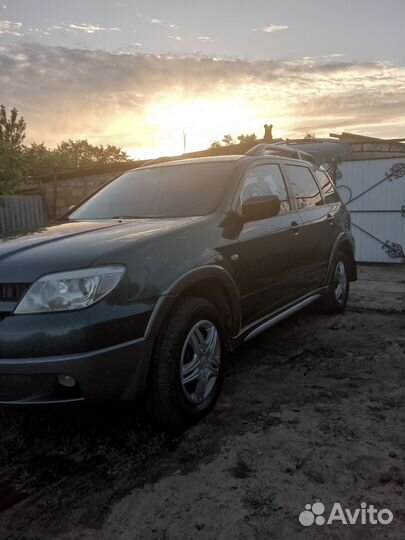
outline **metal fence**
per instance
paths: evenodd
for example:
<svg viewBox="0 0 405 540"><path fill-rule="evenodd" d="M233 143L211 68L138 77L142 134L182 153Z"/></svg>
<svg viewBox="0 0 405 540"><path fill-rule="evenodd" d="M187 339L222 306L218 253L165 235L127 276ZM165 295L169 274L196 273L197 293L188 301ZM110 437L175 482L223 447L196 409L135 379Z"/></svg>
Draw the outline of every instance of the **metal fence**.
<svg viewBox="0 0 405 540"><path fill-rule="evenodd" d="M11 196L0 198L0 234L17 232L23 230L27 230L42 226L47 223L47 218L42 199L40 195L29 195L25 196Z"/></svg>
<svg viewBox="0 0 405 540"><path fill-rule="evenodd" d="M356 245L356 257L359 262L394 263L404 263L405 235L405 159L397 158L369 159L343 162L340 167L342 175L337 184L338 189L352 216L352 227Z"/></svg>

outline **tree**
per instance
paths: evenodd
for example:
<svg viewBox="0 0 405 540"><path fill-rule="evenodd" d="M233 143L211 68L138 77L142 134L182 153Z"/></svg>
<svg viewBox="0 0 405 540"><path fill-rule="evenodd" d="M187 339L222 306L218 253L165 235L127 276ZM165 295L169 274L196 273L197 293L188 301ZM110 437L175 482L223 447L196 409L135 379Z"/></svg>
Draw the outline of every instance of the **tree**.
<svg viewBox="0 0 405 540"><path fill-rule="evenodd" d="M76 140L68 139L60 143L55 151L57 166L61 168L67 168L84 167L99 164L108 164L126 161L130 161L129 156L120 148L113 145L108 145L104 147L103 145L95 146L91 144L86 140Z"/></svg>
<svg viewBox="0 0 405 540"><path fill-rule="evenodd" d="M18 112L16 108L11 109L9 117L8 116L4 105L0 105L0 139L12 150L22 151L23 147L23 143L25 136L26 123L23 117L18 118Z"/></svg>
<svg viewBox="0 0 405 540"><path fill-rule="evenodd" d="M253 134L242 134L237 137L239 144L243 144L252 143L256 141L257 139L257 137L255 133L251 133Z"/></svg>
<svg viewBox="0 0 405 540"><path fill-rule="evenodd" d="M241 134L237 137L237 141L241 144L253 143L258 139L255 133L250 134ZM233 138L231 134L227 134L221 139L225 146L229 146L237 144ZM211 143L210 148L214 149L219 148L222 146L220 141L216 140Z"/></svg>
<svg viewBox="0 0 405 540"><path fill-rule="evenodd" d="M75 140L69 139L61 142L56 149L50 149L43 143L33 143L29 146L24 146L26 123L24 118L19 116L16 108L11 109L8 116L5 105L0 105L0 196L8 195L16 192L19 186L27 177L28 173L33 175L50 172L54 169L66 169L89 166L97 164L109 164L126 161L130 161L129 156L120 148L113 145L92 145L86 140Z"/></svg>
<svg viewBox="0 0 405 540"><path fill-rule="evenodd" d="M5 142L0 139L0 198L7 195L11 195L16 192L20 184L25 180L27 173L26 163L23 154L11 149Z"/></svg>
<svg viewBox="0 0 405 540"><path fill-rule="evenodd" d="M26 147L24 153L26 160L30 173L34 175L46 172L56 168L57 164L57 157L55 151L50 149L43 143L38 144L33 142L29 147Z"/></svg>
<svg viewBox="0 0 405 540"><path fill-rule="evenodd" d="M211 143L210 148L214 149L221 148L222 145L221 145L220 141L216 140Z"/></svg>
<svg viewBox="0 0 405 540"><path fill-rule="evenodd" d="M35 143L25 149L25 153L30 169L31 174L39 174L57 169L68 169L80 167L85 167L100 164L108 164L126 161L130 161L128 155L118 147L112 145L102 146L104 145L95 146L91 144L86 140L76 140L68 139L60 143L55 149L51 149L45 146L44 143L39 144Z"/></svg>
<svg viewBox="0 0 405 540"><path fill-rule="evenodd" d="M231 134L225 134L222 140L225 145L225 146L229 146L233 144L234 144L233 138Z"/></svg>
<svg viewBox="0 0 405 540"><path fill-rule="evenodd" d="M9 195L15 193L21 182L25 179L27 172L26 164L23 153L24 149L23 142L25 138L25 132L26 124L23 117L18 118L18 112L16 108L11 109L9 117L4 105L0 105L0 196Z"/></svg>

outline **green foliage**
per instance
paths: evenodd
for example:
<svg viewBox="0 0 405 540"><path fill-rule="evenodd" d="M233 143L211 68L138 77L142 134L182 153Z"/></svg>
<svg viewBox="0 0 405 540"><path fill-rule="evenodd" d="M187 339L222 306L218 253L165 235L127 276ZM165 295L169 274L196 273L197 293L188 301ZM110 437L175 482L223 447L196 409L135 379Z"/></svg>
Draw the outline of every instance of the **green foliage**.
<svg viewBox="0 0 405 540"><path fill-rule="evenodd" d="M223 146L230 146L238 143L234 140L231 134L226 134L222 139L222 145L220 141L216 140L211 143L210 148L214 149L219 148ZM244 144L253 143L258 139L255 133L250 134L240 134L236 139L240 144Z"/></svg>
<svg viewBox="0 0 405 540"><path fill-rule="evenodd" d="M16 108L11 109L8 115L4 105L0 105L0 196L14 194L22 182L27 178L27 174L33 175L50 173L55 169L70 169L80 167L86 167L99 164L103 165L126 161L130 161L129 156L120 148L113 145L92 145L86 140L76 140L68 139L63 141L54 149L49 148L43 143L33 143L29 146L24 145L26 125L24 118L19 116Z"/></svg>
<svg viewBox="0 0 405 540"><path fill-rule="evenodd" d="M226 145L224 146L229 146L233 144L234 144L233 138L231 134L227 134L223 136L222 142Z"/></svg>
<svg viewBox="0 0 405 540"><path fill-rule="evenodd" d="M23 152L24 150L23 143L25 136L25 130L26 124L23 117L18 118L18 112L14 107L10 112L9 117L5 108L2 104L0 107L0 196L10 195L16 192L19 186L26 178L27 170L26 163Z"/></svg>
<svg viewBox="0 0 405 540"><path fill-rule="evenodd" d="M216 140L211 143L210 148L214 149L219 148L222 146L220 142L221 141Z"/></svg>
<svg viewBox="0 0 405 540"><path fill-rule="evenodd" d="M274 503L275 499L274 495L267 490L260 487L257 491L250 491L243 497L242 502L243 507L248 511L251 516L266 517L276 510Z"/></svg>
<svg viewBox="0 0 405 540"><path fill-rule="evenodd" d="M50 172L55 168L57 164L57 160L54 151L46 147L44 143L39 144L33 143L28 147L26 147L24 152L31 174Z"/></svg>
<svg viewBox="0 0 405 540"><path fill-rule="evenodd" d="M90 144L87 140L76 140L68 139L60 144L55 151L59 167L67 168L74 167L83 167L98 164L108 164L126 161L131 161L128 156L121 148L111 145L104 146L102 145L95 146Z"/></svg>
<svg viewBox="0 0 405 540"><path fill-rule="evenodd" d="M239 144L243 144L252 143L256 141L257 139L257 137L255 133L250 133L252 134L242 134L237 137Z"/></svg>
<svg viewBox="0 0 405 540"><path fill-rule="evenodd" d="M25 138L25 134L26 124L23 117L18 118L18 112L16 108L12 108L8 117L5 105L0 105L0 140L8 146L11 150L22 151L23 147L23 142Z"/></svg>
<svg viewBox="0 0 405 540"><path fill-rule="evenodd" d="M130 159L126 153L116 146L110 145L105 146L101 145L97 146L91 144L86 140L76 140L68 139L60 143L56 149L51 149L42 144L33 143L30 147L26 148L25 153L32 174L39 174L49 172L55 169L70 169L80 167L86 167L99 164L105 165L119 162L130 161Z"/></svg>
<svg viewBox="0 0 405 540"><path fill-rule="evenodd" d="M10 195L16 192L19 186L25 180L27 171L25 159L21 153L11 149L11 148L0 139L0 196Z"/></svg>

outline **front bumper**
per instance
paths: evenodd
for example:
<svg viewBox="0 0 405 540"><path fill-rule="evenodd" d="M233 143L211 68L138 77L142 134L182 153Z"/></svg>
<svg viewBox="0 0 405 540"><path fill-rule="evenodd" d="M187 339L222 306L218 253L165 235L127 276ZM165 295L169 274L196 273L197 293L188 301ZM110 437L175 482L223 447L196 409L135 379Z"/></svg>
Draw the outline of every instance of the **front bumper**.
<svg viewBox="0 0 405 540"><path fill-rule="evenodd" d="M145 388L151 347L151 342L143 337L135 340L94 351L76 354L29 358L0 358L0 403L21 405L69 403L82 401L111 400L131 400L141 396ZM58 375L68 375L75 378L76 384L68 388L58 383Z"/></svg>

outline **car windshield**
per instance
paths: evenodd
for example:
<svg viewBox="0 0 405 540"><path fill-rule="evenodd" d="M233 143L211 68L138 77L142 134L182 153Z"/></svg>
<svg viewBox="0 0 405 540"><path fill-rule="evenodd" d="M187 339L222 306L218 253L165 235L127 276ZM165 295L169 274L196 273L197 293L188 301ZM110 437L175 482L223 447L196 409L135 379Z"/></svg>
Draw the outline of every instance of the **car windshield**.
<svg viewBox="0 0 405 540"><path fill-rule="evenodd" d="M235 165L232 161L174 165L135 170L123 174L96 193L68 216L69 220L84 220L124 218L174 217L181 217L206 215L214 211L219 201L220 196Z"/></svg>

